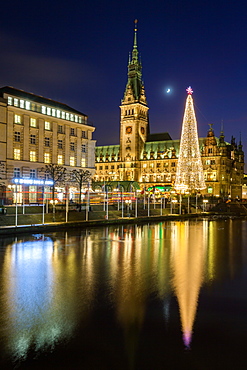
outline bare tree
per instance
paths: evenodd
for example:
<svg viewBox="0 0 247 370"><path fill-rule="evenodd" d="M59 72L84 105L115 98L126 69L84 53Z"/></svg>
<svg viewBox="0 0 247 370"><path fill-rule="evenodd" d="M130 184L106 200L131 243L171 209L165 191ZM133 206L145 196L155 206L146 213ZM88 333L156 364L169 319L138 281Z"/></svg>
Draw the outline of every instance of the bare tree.
<svg viewBox="0 0 247 370"><path fill-rule="evenodd" d="M91 175L92 176L90 171L81 169L74 169L72 172L72 181L74 181L78 184L79 188L79 211L81 211L81 206L82 188L83 184L87 182L91 179Z"/></svg>
<svg viewBox="0 0 247 370"><path fill-rule="evenodd" d="M45 166L44 171L47 179L49 179L53 181L52 189L52 193L53 213L53 221L55 221L55 187L58 183L62 183L65 181L66 169L65 167L59 165L53 164L49 164Z"/></svg>

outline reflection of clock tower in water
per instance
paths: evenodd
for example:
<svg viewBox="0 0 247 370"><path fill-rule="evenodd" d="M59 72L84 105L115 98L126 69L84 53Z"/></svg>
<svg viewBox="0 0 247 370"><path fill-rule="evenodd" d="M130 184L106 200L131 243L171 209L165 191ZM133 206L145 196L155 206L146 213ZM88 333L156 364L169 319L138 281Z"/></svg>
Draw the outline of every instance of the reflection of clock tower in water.
<svg viewBox="0 0 247 370"><path fill-rule="evenodd" d="M129 58L128 69L128 81L125 90L124 96L120 107L121 111L120 126L120 151L121 161L124 162L123 166L125 169L122 168L121 180L140 181L140 173L139 162L149 130L148 117L148 109L145 92L144 85L142 81L142 68L141 63L138 58L137 41L137 20L135 21L134 40L134 44L132 53L132 57Z"/></svg>

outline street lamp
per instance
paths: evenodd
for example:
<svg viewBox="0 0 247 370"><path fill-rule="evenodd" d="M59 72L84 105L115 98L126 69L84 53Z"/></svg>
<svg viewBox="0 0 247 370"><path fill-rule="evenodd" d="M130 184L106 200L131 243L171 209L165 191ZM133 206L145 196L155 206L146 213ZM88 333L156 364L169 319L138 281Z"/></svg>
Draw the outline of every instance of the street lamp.
<svg viewBox="0 0 247 370"><path fill-rule="evenodd" d="M207 205L208 201L207 199L203 199L203 212L205 212L206 208L206 203Z"/></svg>
<svg viewBox="0 0 247 370"><path fill-rule="evenodd" d="M177 199L172 199L171 204L172 205L171 208L171 215L172 213L172 209L174 204L174 209L177 202Z"/></svg>
<svg viewBox="0 0 247 370"><path fill-rule="evenodd" d="M130 211L131 199L127 199L126 201L125 199L125 202L127 206L127 214L129 218L130 216L130 212L129 214Z"/></svg>

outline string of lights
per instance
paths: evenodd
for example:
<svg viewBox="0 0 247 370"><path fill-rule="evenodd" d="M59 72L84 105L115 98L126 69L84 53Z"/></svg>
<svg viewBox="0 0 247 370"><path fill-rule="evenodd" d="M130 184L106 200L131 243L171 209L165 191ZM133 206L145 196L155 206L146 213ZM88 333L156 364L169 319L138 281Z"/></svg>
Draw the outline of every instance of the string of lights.
<svg viewBox="0 0 247 370"><path fill-rule="evenodd" d="M189 192L198 191L206 188L204 177L203 169L199 147L199 144L197 128L197 123L194 109L194 105L192 95L193 91L191 87L186 89L188 95L186 101L185 111L184 113L180 145L179 157L174 188L181 193L185 192Z"/></svg>

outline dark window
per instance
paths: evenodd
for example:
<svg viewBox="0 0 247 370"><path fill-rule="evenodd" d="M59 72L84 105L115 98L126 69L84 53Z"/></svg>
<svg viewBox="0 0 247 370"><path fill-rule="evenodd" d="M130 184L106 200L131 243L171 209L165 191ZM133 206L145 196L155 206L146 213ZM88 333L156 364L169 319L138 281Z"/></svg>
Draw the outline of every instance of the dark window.
<svg viewBox="0 0 247 370"><path fill-rule="evenodd" d="M50 138L46 137L45 138L45 146L48 147L50 146Z"/></svg>
<svg viewBox="0 0 247 370"><path fill-rule="evenodd" d="M35 178L36 176L36 170L34 169L30 169L30 178Z"/></svg>
<svg viewBox="0 0 247 370"><path fill-rule="evenodd" d="M20 132L15 132L14 139L16 142L20 142L20 137L21 139Z"/></svg>
<svg viewBox="0 0 247 370"><path fill-rule="evenodd" d="M36 135L31 134L30 137L30 144L36 144Z"/></svg>
<svg viewBox="0 0 247 370"><path fill-rule="evenodd" d="M21 173L20 172L20 168L14 168L14 177L16 178L20 178Z"/></svg>

